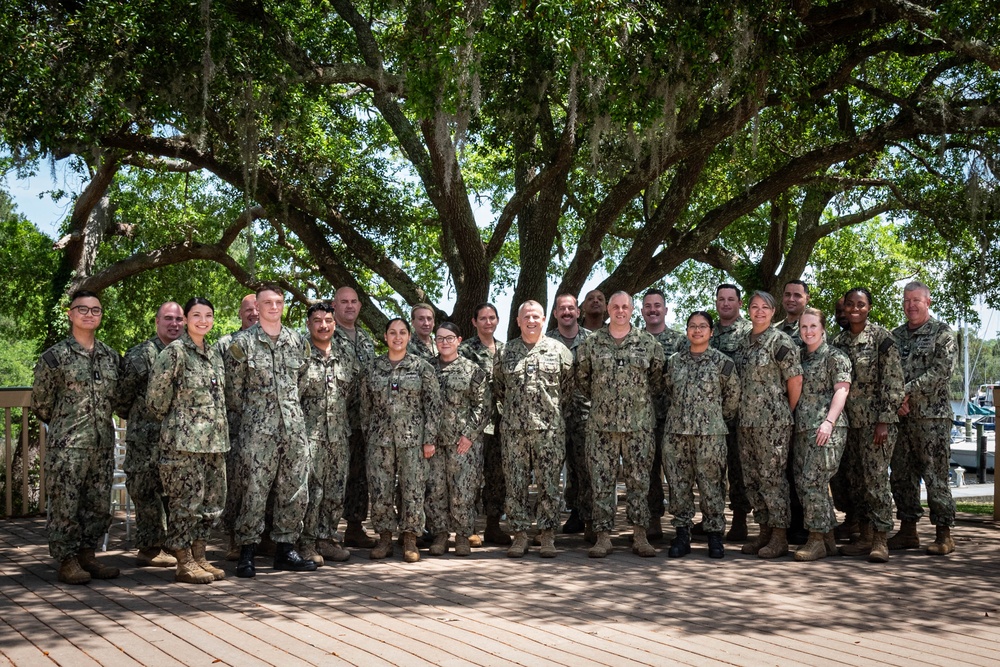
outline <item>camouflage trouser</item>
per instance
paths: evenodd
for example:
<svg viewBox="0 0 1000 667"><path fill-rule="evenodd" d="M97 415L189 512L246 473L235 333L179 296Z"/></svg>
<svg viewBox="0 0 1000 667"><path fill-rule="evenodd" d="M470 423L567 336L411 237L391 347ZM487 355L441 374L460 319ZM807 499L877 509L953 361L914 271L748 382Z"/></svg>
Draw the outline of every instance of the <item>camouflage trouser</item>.
<svg viewBox="0 0 1000 667"><path fill-rule="evenodd" d="M438 445L434 454L428 462L428 482L429 492L425 500L427 530L433 534L453 532L457 535L469 537L475 532L476 510L476 496L482 482L482 458L483 442L477 439L466 453L460 455L456 444Z"/></svg>
<svg viewBox="0 0 1000 667"><path fill-rule="evenodd" d="M501 434L504 474L507 488L506 511L509 528L512 532L525 532L532 524L531 514L535 515L538 529L558 529L560 512L559 503L559 481L565 449L565 434L562 425L550 429L513 432L509 429L502 429ZM536 507L529 509L529 488L532 472L537 489Z"/></svg>
<svg viewBox="0 0 1000 667"><path fill-rule="evenodd" d="M349 522L362 522L368 517L369 501L368 475L366 462L367 450L365 440L360 427L354 427L349 439L350 460L345 491L343 516Z"/></svg>
<svg viewBox="0 0 1000 667"><path fill-rule="evenodd" d="M316 441L311 441L309 456L310 464L308 490L308 505L305 513L301 538L303 542L313 542L319 539L333 539L344 510L344 502L350 457L349 442L345 439L333 443Z"/></svg>
<svg viewBox="0 0 1000 667"><path fill-rule="evenodd" d="M168 499L169 520L164 546L171 550L187 548L196 540L209 540L213 528L219 523L226 501L226 474L225 453L204 453L174 452L162 456L159 465L163 487Z"/></svg>
<svg viewBox="0 0 1000 667"><path fill-rule="evenodd" d="M844 451L847 435L847 428L834 428L828 443L822 446L816 445L816 429L796 432L792 448L794 479L797 492L802 504L805 528L812 532L827 533L836 526L836 516L829 488L830 480L838 468Z"/></svg>
<svg viewBox="0 0 1000 667"><path fill-rule="evenodd" d="M58 561L74 556L82 549L95 548L111 524L110 498L114 464L112 450L110 446L99 448L49 448L45 457L45 488L48 501L47 528L50 555Z"/></svg>
<svg viewBox="0 0 1000 667"><path fill-rule="evenodd" d="M647 501L651 519L658 519L665 515L665 506L664 481L666 465L663 461L663 442L665 421L657 419L653 435L653 444L654 448L651 463Z"/></svg>
<svg viewBox="0 0 1000 667"><path fill-rule="evenodd" d="M594 502L594 530L599 532L613 530L617 500L616 486L619 457L621 458L623 474L625 479L627 518L631 525L647 526L650 520L648 502L649 473L654 449L652 431L643 431L623 433L601 432L590 430L587 435L588 457L590 461Z"/></svg>
<svg viewBox="0 0 1000 667"><path fill-rule="evenodd" d="M427 468L421 446L402 447L369 445L367 453L367 463L368 487L371 498L371 520L375 531L379 533L400 531L421 534L425 525L424 502ZM401 500L398 515L394 503L397 481Z"/></svg>
<svg viewBox="0 0 1000 667"><path fill-rule="evenodd" d="M917 521L923 514L920 498L920 481L922 477L926 486L931 523L936 526L946 526L951 527L955 525L955 504L949 485L950 440L951 422L947 419L915 419L903 417L900 422L896 444L891 461L890 485L897 510L897 519Z"/></svg>
<svg viewBox="0 0 1000 667"><path fill-rule="evenodd" d="M790 426L771 428L739 427L739 444L746 487L754 510L754 519L759 525L775 528L787 528L789 521L789 485L786 472L792 430Z"/></svg>
<svg viewBox="0 0 1000 667"><path fill-rule="evenodd" d="M747 493L739 445L738 430L738 422L734 420L726 425L729 429L726 439L726 451L727 471L729 486L730 509L737 513L749 514L753 509Z"/></svg>
<svg viewBox="0 0 1000 667"><path fill-rule="evenodd" d="M846 515L846 520L857 519L857 509L851 496L847 476L847 470L856 465L856 454L848 449L846 445L837 471L830 481L830 486L834 507Z"/></svg>
<svg viewBox="0 0 1000 667"><path fill-rule="evenodd" d="M242 545L259 543L265 527L265 510L269 494L274 486L273 526L270 538L277 543L295 543L299 538L308 501L308 470L309 466L308 445L303 433L279 436L266 436L243 438L239 468L247 477L242 506L235 528L237 542Z"/></svg>
<svg viewBox="0 0 1000 667"><path fill-rule="evenodd" d="M700 498L700 506L705 532L710 533L721 533L725 531L726 435L690 435L666 434L663 443L663 459L670 490L670 511L674 518L671 523L675 527L692 526L695 512L693 486L697 482Z"/></svg>
<svg viewBox="0 0 1000 667"><path fill-rule="evenodd" d="M151 447L144 443L128 443L123 468L126 475L126 488L135 508L135 547L140 550L163 546L166 534L167 516L164 501L164 491L160 475L158 446Z"/></svg>
<svg viewBox="0 0 1000 667"><path fill-rule="evenodd" d="M586 430L587 420L574 416L566 419L566 445L565 449L566 473L566 482L564 492L564 502L568 508L577 510L583 520L588 521L592 519L593 513L593 499L590 492L591 486L591 478L586 451Z"/></svg>
<svg viewBox="0 0 1000 667"><path fill-rule="evenodd" d="M230 449L225 456L227 485L226 503L223 515L223 525L227 533L234 533L237 520L241 511L248 473L241 468L242 456L242 450L239 443L238 435L230 432Z"/></svg>
<svg viewBox="0 0 1000 667"><path fill-rule="evenodd" d="M859 520L871 522L876 532L887 532L893 529L892 500L888 470L895 444L897 432L897 424L888 424L888 438L882 446L873 445L876 424L855 428L850 428L848 434L845 455L850 454L850 464L846 471L850 498L857 510Z"/></svg>
<svg viewBox="0 0 1000 667"><path fill-rule="evenodd" d="M499 517L503 514L507 488L506 484L500 437L486 432L483 437L483 483L482 498L484 514L488 517Z"/></svg>

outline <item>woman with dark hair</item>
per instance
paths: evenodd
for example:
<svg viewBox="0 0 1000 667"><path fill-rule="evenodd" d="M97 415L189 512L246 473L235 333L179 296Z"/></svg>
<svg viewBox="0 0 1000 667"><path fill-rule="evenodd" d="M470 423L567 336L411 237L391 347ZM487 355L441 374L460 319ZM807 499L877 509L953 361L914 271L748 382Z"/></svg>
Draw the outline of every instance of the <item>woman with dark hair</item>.
<svg viewBox="0 0 1000 667"><path fill-rule="evenodd" d="M850 429L840 469L846 473L849 501L859 522L859 536L854 544L840 547L843 555L868 555L869 562L888 562L887 532L893 528L892 503L888 469L895 443L898 419L897 412L905 396L903 371L898 349L891 332L868 319L873 305L871 293L863 287L856 287L844 294L844 305L849 327L834 339L833 345L846 353L852 364L852 383L845 407Z"/></svg>
<svg viewBox="0 0 1000 667"><path fill-rule="evenodd" d="M371 520L380 540L370 553L370 559L381 559L393 554L392 534L397 528L402 531L404 559L407 563L420 560L415 540L424 528L424 494L426 479L424 459L434 456L441 405L439 384L430 364L407 351L410 335L410 325L401 318L392 318L387 324L384 337L388 347L387 354L377 357L363 379L361 387L361 422L367 445L367 474L371 499ZM397 478L400 490L400 503L397 514L394 503Z"/></svg>
<svg viewBox="0 0 1000 667"><path fill-rule="evenodd" d="M740 385L734 363L723 353L710 347L713 324L712 316L704 311L695 311L687 319L687 338L690 344L668 358L664 374L668 404L662 451L670 491L669 510L674 517L672 521L676 534L667 554L672 558L681 557L690 553L690 534L694 513L693 485L697 483L701 500L700 507L708 540L710 558L724 557L723 534L725 527L726 464L728 427L725 422L734 418L739 407Z"/></svg>
<svg viewBox="0 0 1000 667"><path fill-rule="evenodd" d="M464 557L470 554L470 536L475 532L476 500L482 481L482 434L490 417L490 388L487 374L473 362L457 354L462 339L458 327L449 321L438 326L435 339L439 355L432 363L440 384L442 403L435 454L429 461L429 492L425 504L428 531L435 535L430 550L431 555L442 555L446 552L449 533L455 532L455 555Z"/></svg>
<svg viewBox="0 0 1000 667"><path fill-rule="evenodd" d="M212 529L218 524L225 506L226 486L225 453L230 449L226 413L224 364L219 348L206 345L205 338L214 325L214 307L206 298L194 297L185 304L186 332L160 352L151 370L147 392L147 404L151 414L162 421L159 468L165 494L168 499L168 520L165 546L171 549L177 560L175 580L186 583L207 583L224 578L224 571L207 562L205 548Z"/></svg>

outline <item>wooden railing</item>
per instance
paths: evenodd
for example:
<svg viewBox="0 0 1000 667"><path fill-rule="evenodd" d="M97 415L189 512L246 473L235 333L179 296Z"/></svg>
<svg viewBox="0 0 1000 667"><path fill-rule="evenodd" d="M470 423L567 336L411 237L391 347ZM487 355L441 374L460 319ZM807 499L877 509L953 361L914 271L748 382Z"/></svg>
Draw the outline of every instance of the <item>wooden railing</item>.
<svg viewBox="0 0 1000 667"><path fill-rule="evenodd" d="M45 453L45 428L36 420L30 420L31 387L0 388L0 406L4 411L4 517L15 516L14 487L20 487L20 502L16 515L25 515L39 512L45 505L44 468L41 464ZM15 411L20 411L19 434L15 435ZM15 463L19 460L20 480L15 480ZM32 438L32 430L37 434L37 438ZM38 479L31 479L36 471ZM17 451L18 443L20 447L19 457Z"/></svg>

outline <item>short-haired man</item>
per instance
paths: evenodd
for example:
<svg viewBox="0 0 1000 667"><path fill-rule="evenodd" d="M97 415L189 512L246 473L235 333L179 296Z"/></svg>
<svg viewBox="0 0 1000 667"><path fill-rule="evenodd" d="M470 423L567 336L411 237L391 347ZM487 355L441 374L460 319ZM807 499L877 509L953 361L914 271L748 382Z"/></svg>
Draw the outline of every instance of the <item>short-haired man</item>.
<svg viewBox="0 0 1000 667"><path fill-rule="evenodd" d="M785 312L785 320L775 325L779 330L792 338L795 343L801 347L802 343L799 331L799 320L805 308L809 302L810 294L808 284L802 280L796 279L787 282L783 288L782 305Z"/></svg>
<svg viewBox="0 0 1000 667"><path fill-rule="evenodd" d="M950 533L955 521L955 503L949 487L950 435L952 413L949 398L949 384L957 357L957 343L952 330L945 324L930 317L929 309L932 302L928 286L918 281L912 281L904 287L903 306L907 322L892 331L898 345L905 378L905 398L899 410L899 433L892 456L890 482L900 524L899 532L888 540L889 549L920 548L916 525L923 513L920 501L920 479L925 482L931 519L936 528L936 539L926 550L929 555L944 555L954 551L954 541Z"/></svg>
<svg viewBox="0 0 1000 667"><path fill-rule="evenodd" d="M504 406L501 424L502 455L507 489L506 512L513 540L506 554L513 558L521 558L528 550L527 531L533 521L529 515L528 489L532 474L538 490L536 507L541 546L540 555L547 558L555 557L554 532L559 524L559 479L565 452L565 428L563 411L570 399L573 368L573 357L564 345L543 335L545 314L542 305L530 299L519 306L517 320L522 336L507 343L502 352L496 356L493 376L497 401Z"/></svg>
<svg viewBox="0 0 1000 667"><path fill-rule="evenodd" d="M138 551L136 562L137 566L170 567L176 566L176 558L162 550L166 536L167 515L159 469L160 422L149 411L146 404L146 393L150 372L159 352L183 334L185 318L180 305L174 302L166 302L160 306L155 316L155 336L129 349L125 356L122 376L119 386L120 402L127 415L126 452L123 466L128 494L135 506L136 528L135 545Z"/></svg>
<svg viewBox="0 0 1000 667"><path fill-rule="evenodd" d="M653 434L656 418L654 397L662 391L662 374L665 358L662 346L649 334L632 326L631 321L634 305L631 296L624 292L616 292L611 297L608 308L609 325L593 333L578 349L577 383L582 393L591 399L592 407L587 434L587 448L592 478L594 502L594 529L597 534L596 544L587 552L591 558L602 558L613 552L609 534L613 527L617 500L616 486L619 457L622 465L627 497L627 517L633 529L633 552L644 557L655 556L656 552L648 542L646 532L650 522L648 498L653 452Z"/></svg>
<svg viewBox="0 0 1000 667"><path fill-rule="evenodd" d="M733 520L726 537L727 541L742 542L748 538L747 516L752 510L745 483L738 439L738 416L727 423L727 473L729 485L730 508L733 513ZM713 328L711 346L733 359L740 340L750 328L749 322L741 316L741 291L735 284L724 283L717 286L715 307L719 317Z"/></svg>
<svg viewBox="0 0 1000 667"><path fill-rule="evenodd" d="M307 327L310 338L310 357L299 371L298 382L309 447L309 499L298 549L301 557L323 565L326 559L339 562L348 560L350 553L340 545L336 538L337 528L343 513L346 484L350 458L349 439L351 430L347 404L356 390L360 369L357 359L332 342L336 326L332 305L321 301L310 306L307 312Z"/></svg>
<svg viewBox="0 0 1000 667"><path fill-rule="evenodd" d="M654 432L654 450L649 485L648 502L650 513L650 521L646 536L650 542L663 539L661 520L665 513L664 504L664 470L662 462L662 443L668 404L666 392L658 392L655 397L656 421ZM666 359L687 346L687 340L683 334L666 327L665 318L668 312L664 294L661 290L654 288L647 291L643 297L641 313L645 324L645 331L651 335L660 343Z"/></svg>
<svg viewBox="0 0 1000 667"><path fill-rule="evenodd" d="M366 465L367 457L365 441L361 426L360 399L360 382L350 396L348 407L351 432L349 441L350 451L350 461L345 491L344 514L347 524L344 534L344 546L370 549L376 546L376 541L366 533L363 524L368 515L369 501ZM356 289L344 286L337 289L333 302L336 325L333 341L356 359L362 374L370 368L376 356L373 339L356 323L360 315L361 304Z"/></svg>
<svg viewBox="0 0 1000 667"><path fill-rule="evenodd" d="M240 474L245 474L247 480L241 508L235 527L235 537L241 548L236 573L238 577L254 577L256 573L254 559L265 525L265 508L270 491L274 486L274 508L271 538L276 544L273 569L299 572L316 570L315 561L301 559L294 547L300 536L308 498L308 446L298 388L298 373L310 356L310 345L295 331L282 325L285 292L275 284L263 284L257 291L259 321L233 340L226 354L226 395L227 407L240 413Z"/></svg>
<svg viewBox="0 0 1000 667"><path fill-rule="evenodd" d="M407 352L415 355L430 363L437 357L437 350L433 338L435 322L435 315L433 307L426 303L417 303L411 310L411 324L414 334L411 338L407 348Z"/></svg>
<svg viewBox="0 0 1000 667"><path fill-rule="evenodd" d="M564 492L564 502L571 512L561 531L566 534L585 532L592 537L592 507L591 482L585 448L585 430L590 408L590 401L578 391L574 391L573 398L564 414L566 426L566 443L565 452L567 471ZM579 325L580 312L575 295L565 293L556 296L555 309L556 327L546 332L546 336L562 343L570 350L575 362L577 348L591 332Z"/></svg>
<svg viewBox="0 0 1000 667"><path fill-rule="evenodd" d="M583 317L582 326L589 331L596 331L604 326L607 316L607 304L605 296L599 289L593 289L586 294L582 305Z"/></svg>
<svg viewBox="0 0 1000 667"><path fill-rule="evenodd" d="M95 338L104 311L97 293L80 290L71 295L69 307L70 336L44 352L34 370L32 408L40 420L48 425L48 445L44 462L46 495L49 502L46 525L50 554L59 564L58 579L67 584L85 584L93 578L104 579L118 577L119 569L99 564L95 556L96 546L111 524L110 495L113 474L114 430L112 411L122 412L116 404L122 361L119 353Z"/></svg>

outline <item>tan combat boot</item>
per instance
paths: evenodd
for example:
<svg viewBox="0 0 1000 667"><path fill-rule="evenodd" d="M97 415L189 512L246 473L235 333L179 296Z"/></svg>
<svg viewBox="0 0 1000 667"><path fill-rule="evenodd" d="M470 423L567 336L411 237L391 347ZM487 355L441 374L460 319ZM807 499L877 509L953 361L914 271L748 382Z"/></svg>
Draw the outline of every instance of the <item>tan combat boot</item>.
<svg viewBox="0 0 1000 667"><path fill-rule="evenodd" d="M648 542L648 531L639 525L633 525L633 535L632 552L642 557L654 557L657 552ZM656 521L659 525L659 520L657 517Z"/></svg>
<svg viewBox="0 0 1000 667"><path fill-rule="evenodd" d="M887 533L884 531L875 531L873 535L872 547L869 553L868 561L875 563L884 563L889 561L889 548L887 542Z"/></svg>
<svg viewBox="0 0 1000 667"><path fill-rule="evenodd" d="M71 584L85 584L91 582L91 576L88 572L81 568L78 558L75 556L70 556L62 561L58 573L58 580L64 583Z"/></svg>
<svg viewBox="0 0 1000 667"><path fill-rule="evenodd" d="M420 555L416 543L416 534L412 532L403 532L403 553L404 561L408 563L418 562L420 559Z"/></svg>
<svg viewBox="0 0 1000 667"><path fill-rule="evenodd" d="M747 539L748 535L747 513L738 511L734 511L730 529L726 535L726 541L735 542L741 542Z"/></svg>
<svg viewBox="0 0 1000 667"><path fill-rule="evenodd" d="M514 534L511 544L507 551L507 556L510 558L521 558L528 552L528 542L527 533L523 531Z"/></svg>
<svg viewBox="0 0 1000 667"><path fill-rule="evenodd" d="M920 543L919 536L917 532L917 520L901 520L899 532L889 538L887 543L890 550L914 549L920 547Z"/></svg>
<svg viewBox="0 0 1000 667"><path fill-rule="evenodd" d="M229 541L228 546L228 550L225 556L225 560L235 562L239 560L241 546L237 541L234 532L230 532L228 535Z"/></svg>
<svg viewBox="0 0 1000 667"><path fill-rule="evenodd" d="M150 547L138 551L136 558L136 567L174 567L176 564L176 559L172 556L168 554L159 547Z"/></svg>
<svg viewBox="0 0 1000 667"><path fill-rule="evenodd" d="M793 556L794 560L801 562L815 561L824 558L828 556L825 540L825 535L811 530L807 542L795 552Z"/></svg>
<svg viewBox="0 0 1000 667"><path fill-rule="evenodd" d="M610 535L609 531L599 531L596 535L595 545L587 551L590 558L603 558L609 555L613 552L613 546L610 539Z"/></svg>
<svg viewBox="0 0 1000 667"><path fill-rule="evenodd" d="M119 568L103 565L97 561L94 549L84 549L79 551L77 558L81 567L85 570L95 579L106 579L117 578L120 573Z"/></svg>
<svg viewBox="0 0 1000 667"><path fill-rule="evenodd" d="M826 551L826 555L829 557L840 555L836 542L835 532L832 530L824 534L824 543Z"/></svg>
<svg viewBox="0 0 1000 667"><path fill-rule="evenodd" d="M952 553L955 548L955 544L951 534L950 526L936 526L936 538L934 542L927 547L926 552L929 555L946 555Z"/></svg>
<svg viewBox="0 0 1000 667"><path fill-rule="evenodd" d="M175 581L183 583L200 584L212 583L215 579L214 575L202 569L194 560L191 549L186 548L173 551L177 561L175 577Z"/></svg>
<svg viewBox="0 0 1000 667"><path fill-rule="evenodd" d="M554 542L554 529L546 529L541 532L540 539L540 550L539 555L543 558L552 558L556 557L557 553Z"/></svg>
<svg viewBox="0 0 1000 667"><path fill-rule="evenodd" d="M871 552L873 537L873 525L869 522L860 526L860 531L859 536L854 543L839 547L840 555L851 556L862 556L867 555Z"/></svg>
<svg viewBox="0 0 1000 667"><path fill-rule="evenodd" d="M314 541L302 541L300 540L295 548L301 559L314 562L318 568L325 564L325 558L317 551Z"/></svg>
<svg viewBox="0 0 1000 667"><path fill-rule="evenodd" d="M512 538L500 528L500 516L487 516L487 521L484 533L484 541L490 543L501 546L507 546L512 544Z"/></svg>
<svg viewBox="0 0 1000 667"><path fill-rule="evenodd" d="M446 554L448 550L448 543L449 533L439 533L434 535L434 539L429 549L430 555L439 556Z"/></svg>
<svg viewBox="0 0 1000 667"><path fill-rule="evenodd" d="M760 548L757 553L757 557L767 559L780 557L788 554L789 550L787 538L787 529L782 527L774 527L771 531L771 536L767 544Z"/></svg>
<svg viewBox="0 0 1000 667"><path fill-rule="evenodd" d="M351 555L349 551L341 546L336 540L328 540L322 539L317 542L317 550L324 559L334 562L343 562L349 560Z"/></svg>
<svg viewBox="0 0 1000 667"><path fill-rule="evenodd" d="M381 532L377 543L370 552L370 559L375 560L383 559L393 554L392 532Z"/></svg>
<svg viewBox="0 0 1000 667"><path fill-rule="evenodd" d="M368 535L360 521L348 521L347 527L344 533L344 545L349 547L366 548L372 549L376 547L376 541Z"/></svg>
<svg viewBox="0 0 1000 667"><path fill-rule="evenodd" d="M470 538L468 537L456 534L455 543L455 555L462 557L469 556L471 552Z"/></svg>
<svg viewBox="0 0 1000 667"><path fill-rule="evenodd" d="M471 548L478 548L482 547L483 543L483 538L475 532L471 535L467 537L468 541ZM457 542L456 547L457 549Z"/></svg>
<svg viewBox="0 0 1000 667"><path fill-rule="evenodd" d="M225 579L225 571L212 565L207 561L206 554L206 544L204 540L193 541L191 552L196 565L213 576L216 581Z"/></svg>
<svg viewBox="0 0 1000 667"><path fill-rule="evenodd" d="M759 533L757 537L743 545L741 552L747 555L757 555L761 549L769 543L772 535L772 527L765 525L760 525L759 529Z"/></svg>

